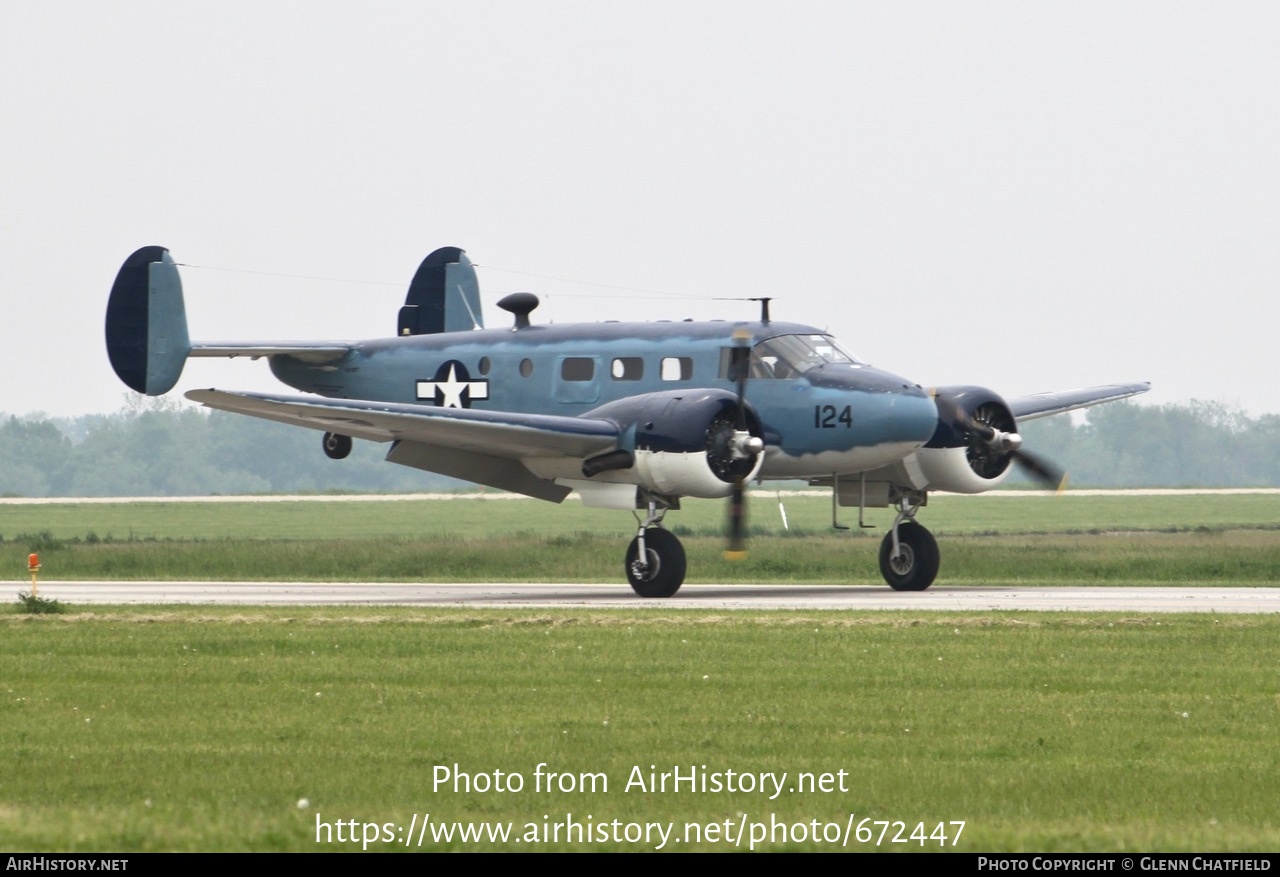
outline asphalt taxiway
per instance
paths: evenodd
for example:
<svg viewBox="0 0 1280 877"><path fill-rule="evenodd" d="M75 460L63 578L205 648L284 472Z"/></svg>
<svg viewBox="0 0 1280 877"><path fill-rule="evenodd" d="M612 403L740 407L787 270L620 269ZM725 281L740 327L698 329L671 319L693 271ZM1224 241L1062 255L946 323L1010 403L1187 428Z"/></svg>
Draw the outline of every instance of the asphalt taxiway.
<svg viewBox="0 0 1280 877"><path fill-rule="evenodd" d="M496 583L438 584L199 582L39 582L38 595L81 607L116 604L197 604L275 606L335 605L506 608L717 610L835 610L1030 611L1113 611L1131 613L1194 613L1261 614L1280 612L1280 587L1099 587L935 586L923 592L898 592L878 586L738 585L685 585L673 598L639 599L626 584L528 584Z"/></svg>

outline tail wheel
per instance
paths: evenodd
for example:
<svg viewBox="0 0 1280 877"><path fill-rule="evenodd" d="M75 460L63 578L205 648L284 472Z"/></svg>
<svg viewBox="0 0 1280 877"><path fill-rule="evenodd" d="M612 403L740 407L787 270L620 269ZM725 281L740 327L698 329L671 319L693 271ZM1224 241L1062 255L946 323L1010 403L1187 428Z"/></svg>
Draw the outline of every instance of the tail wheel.
<svg viewBox="0 0 1280 877"><path fill-rule="evenodd" d="M894 556L893 534L887 534L881 544L879 558L881 571L885 581L896 591L924 591L934 582L940 565L940 554L935 538L926 528L915 522L908 520L900 523L897 528L899 548L898 554Z"/></svg>
<svg viewBox="0 0 1280 877"><path fill-rule="evenodd" d="M333 433L325 433L323 440L323 448L325 453L329 458L337 460L346 458L352 450L353 442L350 436Z"/></svg>
<svg viewBox="0 0 1280 877"><path fill-rule="evenodd" d="M641 562L639 548L639 536L632 540L626 554L625 571L632 588L639 596L649 598L665 598L675 594L683 582L686 571L686 554L678 538L666 530L654 527L645 530L645 559Z"/></svg>

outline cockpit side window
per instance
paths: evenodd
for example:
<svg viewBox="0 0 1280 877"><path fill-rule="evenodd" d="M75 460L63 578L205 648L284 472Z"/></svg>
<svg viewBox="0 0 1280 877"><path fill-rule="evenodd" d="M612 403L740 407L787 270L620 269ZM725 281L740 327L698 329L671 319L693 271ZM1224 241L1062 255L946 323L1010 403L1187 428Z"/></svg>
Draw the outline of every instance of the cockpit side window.
<svg viewBox="0 0 1280 877"><path fill-rule="evenodd" d="M796 378L813 368L832 364L863 365L860 361L840 348L833 338L823 335L784 335L769 339L755 346L751 358L751 378L784 380Z"/></svg>

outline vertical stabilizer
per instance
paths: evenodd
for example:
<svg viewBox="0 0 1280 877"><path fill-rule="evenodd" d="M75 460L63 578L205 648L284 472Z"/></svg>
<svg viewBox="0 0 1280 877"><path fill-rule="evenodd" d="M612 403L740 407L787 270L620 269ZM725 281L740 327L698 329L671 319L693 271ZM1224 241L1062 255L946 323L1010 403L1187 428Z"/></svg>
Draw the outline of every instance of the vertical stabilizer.
<svg viewBox="0 0 1280 877"><path fill-rule="evenodd" d="M149 395L163 395L177 383L191 349L188 333L181 282L176 264L166 249L155 245L136 250L125 262L117 274L108 302L106 317L106 343L109 359L119 378L135 391Z"/></svg>
<svg viewBox="0 0 1280 877"><path fill-rule="evenodd" d="M477 275L472 264L463 250L455 247L444 247L434 251L424 259L412 280L404 306L400 310L397 331L397 335L435 334L445 332L467 331L483 327Z"/></svg>

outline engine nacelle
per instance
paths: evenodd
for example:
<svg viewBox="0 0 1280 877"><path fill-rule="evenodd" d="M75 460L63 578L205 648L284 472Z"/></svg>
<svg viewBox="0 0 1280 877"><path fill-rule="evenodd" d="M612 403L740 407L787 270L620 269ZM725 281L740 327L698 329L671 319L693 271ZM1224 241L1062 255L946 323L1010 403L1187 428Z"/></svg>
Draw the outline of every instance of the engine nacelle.
<svg viewBox="0 0 1280 877"><path fill-rule="evenodd" d="M623 480L660 495L717 498L731 495L735 479L753 479L763 461L762 431L755 413L746 405L746 436L738 430L737 395L724 390L702 388L690 391L665 391L617 400L589 412L585 417L613 420L623 431L623 448L584 463L583 474L603 480Z"/></svg>
<svg viewBox="0 0 1280 877"><path fill-rule="evenodd" d="M989 478L978 475L971 467L964 448L929 448L919 449L913 456L920 475L917 489L946 491L951 493L970 494L982 493L998 486L1004 481L1005 473Z"/></svg>
<svg viewBox="0 0 1280 877"><path fill-rule="evenodd" d="M905 463L911 475L917 489L938 490L966 494L981 493L999 486L1006 477L1013 459L1013 452L1021 443L1015 420L1006 403L999 395L986 388L967 386L937 388L935 397L939 418L938 426L931 440Z"/></svg>

